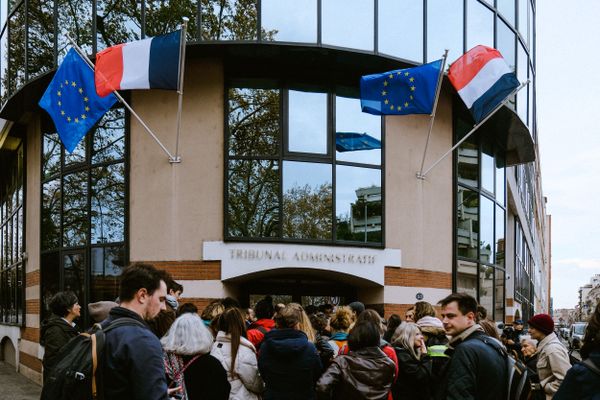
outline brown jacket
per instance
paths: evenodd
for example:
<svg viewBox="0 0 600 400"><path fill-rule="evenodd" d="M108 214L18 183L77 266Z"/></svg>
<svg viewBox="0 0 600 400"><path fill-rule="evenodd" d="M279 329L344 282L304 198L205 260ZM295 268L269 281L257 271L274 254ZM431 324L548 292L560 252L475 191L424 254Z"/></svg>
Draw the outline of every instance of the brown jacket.
<svg viewBox="0 0 600 400"><path fill-rule="evenodd" d="M355 399L374 400L386 400L390 391L395 371L395 364L384 352L377 347L370 347L355 351L350 351L348 355L341 355L336 357L317 383L317 398L322 399L336 399L351 400Z"/></svg>
<svg viewBox="0 0 600 400"><path fill-rule="evenodd" d="M547 400L551 399L557 391L565 376L568 370L571 366L567 350L554 333L551 333L539 342L537 349L538 357L537 368L540 384L543 389Z"/></svg>

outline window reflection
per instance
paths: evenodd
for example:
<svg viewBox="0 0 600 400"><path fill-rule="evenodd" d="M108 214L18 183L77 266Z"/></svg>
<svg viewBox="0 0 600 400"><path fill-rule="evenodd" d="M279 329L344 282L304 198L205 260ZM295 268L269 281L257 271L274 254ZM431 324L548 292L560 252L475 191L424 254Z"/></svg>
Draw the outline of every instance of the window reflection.
<svg viewBox="0 0 600 400"><path fill-rule="evenodd" d="M486 143L483 147L481 154L481 172L482 188L493 194L494 190L495 182L494 184L495 170L496 170L495 165L493 153L491 146Z"/></svg>
<svg viewBox="0 0 600 400"><path fill-rule="evenodd" d="M457 170L459 182L474 187L478 187L479 176L478 153L478 145L467 140L461 144L458 149L458 166Z"/></svg>
<svg viewBox="0 0 600 400"><path fill-rule="evenodd" d="M478 204L478 196L476 192L459 186L457 194L457 253L459 256L477 259L477 253L479 241Z"/></svg>
<svg viewBox="0 0 600 400"><path fill-rule="evenodd" d="M271 89L249 89L231 88L229 92L229 113L228 118L229 140L229 154L239 156L260 155L264 156L277 154L279 145L280 135L279 119L280 99L279 91Z"/></svg>
<svg viewBox="0 0 600 400"><path fill-rule="evenodd" d="M328 152L327 145L327 95L323 93L313 93L294 91L290 90L288 95L289 107L289 139L288 150L291 152L300 152L325 154Z"/></svg>
<svg viewBox="0 0 600 400"><path fill-rule="evenodd" d="M141 39L141 7L139 1L107 0L96 0L97 8L96 24L97 34L97 50L100 51L108 47L121 43L137 40ZM152 5L147 5L151 9Z"/></svg>
<svg viewBox="0 0 600 400"><path fill-rule="evenodd" d="M159 1L153 1L145 0L145 33L146 37L159 35L174 31L178 29L182 23L182 17L189 17L186 36L187 40L194 40L197 36L197 21L195 17L198 12L198 5L196 1L165 0Z"/></svg>
<svg viewBox="0 0 600 400"><path fill-rule="evenodd" d="M480 261L488 263L494 263L494 249L495 245L494 236L494 213L495 211L493 202L484 196L480 196Z"/></svg>
<svg viewBox="0 0 600 400"><path fill-rule="evenodd" d="M488 312L490 318L492 318L495 306L493 298L495 289L494 284L494 269L493 267L480 264L479 285L479 304L484 307Z"/></svg>
<svg viewBox="0 0 600 400"><path fill-rule="evenodd" d="M308 239L331 239L332 233L332 172L330 164L323 164L286 161L283 165L283 236L287 238Z"/></svg>
<svg viewBox="0 0 600 400"><path fill-rule="evenodd" d="M317 43L317 0L262 0L261 5L261 15L263 39L290 42L304 42Z"/></svg>
<svg viewBox="0 0 600 400"><path fill-rule="evenodd" d="M91 233L92 243L101 243L120 242L124 240L125 194L125 177L124 164L120 163L101 167L92 170L91 204Z"/></svg>
<svg viewBox="0 0 600 400"><path fill-rule="evenodd" d="M0 60L0 98L1 104L2 106L9 97L8 86L8 70L7 66L9 61L8 52L8 32L9 31L5 30L2 35L0 39L0 49L2 56Z"/></svg>
<svg viewBox="0 0 600 400"><path fill-rule="evenodd" d="M64 162L65 166L72 164L84 163L86 160L86 156L87 140L81 140L74 149L72 154L65 150L64 155Z"/></svg>
<svg viewBox="0 0 600 400"><path fill-rule="evenodd" d="M9 90L9 95L13 93L25 83L25 20L25 7L23 2L21 4L10 18L8 26L9 32L8 72L9 78L8 86Z"/></svg>
<svg viewBox="0 0 600 400"><path fill-rule="evenodd" d="M124 247L99 247L91 249L91 289L89 302L93 302L105 300L113 300L115 295L119 289L119 283L118 279L122 272L122 268L126 265Z"/></svg>
<svg viewBox="0 0 600 400"><path fill-rule="evenodd" d="M518 48L518 55L517 60L518 64L517 73L518 80L522 83L527 80L528 68L528 64L527 55L523 47L519 41ZM527 92L526 88L522 88L517 94L517 114L521 117L522 121L527 122Z"/></svg>
<svg viewBox="0 0 600 400"><path fill-rule="evenodd" d="M89 225L88 221L87 200L88 175L86 171L66 175L63 179L63 247L84 246L87 242L87 234Z"/></svg>
<svg viewBox="0 0 600 400"><path fill-rule="evenodd" d="M335 105L336 109L335 132L346 132L365 133L381 142L381 117L360 112L360 100L356 99L337 96ZM336 160L343 161L379 165L381 164L381 149L375 149L371 150L342 152L336 151Z"/></svg>
<svg viewBox="0 0 600 400"><path fill-rule="evenodd" d="M269 160L256 161L246 160L231 160L229 164L229 172L227 184L228 188L228 235L236 237L272 237L279 235L279 166L277 161Z"/></svg>
<svg viewBox="0 0 600 400"><path fill-rule="evenodd" d="M61 196L60 179L55 179L55 180L42 184L41 234L42 246L42 250L58 248L60 245L60 222Z"/></svg>
<svg viewBox="0 0 600 400"><path fill-rule="evenodd" d="M534 93L535 77L531 68L529 65L529 78L530 82L527 87L528 95L528 118L527 122L529 127L530 127L530 131L534 131L534 115L533 117L535 103L533 99Z"/></svg>
<svg viewBox="0 0 600 400"><path fill-rule="evenodd" d="M500 266L505 266L505 210L497 206L496 207L495 235L495 239L496 247L495 245L496 256L495 263Z"/></svg>
<svg viewBox="0 0 600 400"><path fill-rule="evenodd" d="M381 174L380 170L339 165L336 168L336 219L337 225L336 236L338 240L348 240L366 242L382 242L382 215Z"/></svg>
<svg viewBox="0 0 600 400"><path fill-rule="evenodd" d="M202 24L202 38L205 40L257 40L257 0L201 0L201 4L202 14L201 18Z"/></svg>
<svg viewBox="0 0 600 400"><path fill-rule="evenodd" d="M125 112L123 108L119 108L108 111L97 124L96 129L93 135L93 141L92 146L93 148L92 163L97 164L97 163L120 160L125 157Z"/></svg>
<svg viewBox="0 0 600 400"><path fill-rule="evenodd" d="M28 79L32 79L50 70L54 65L54 42L53 3L41 0L29 0L28 3L28 63L27 67L28 71Z"/></svg>
<svg viewBox="0 0 600 400"><path fill-rule="evenodd" d="M328 0L322 2L322 43L336 46L367 50L374 50L374 0Z"/></svg>
<svg viewBox="0 0 600 400"><path fill-rule="evenodd" d="M498 32L497 37L497 49L498 49L509 66L513 71L516 71L515 43L515 34L505 23L498 19L497 22L497 28Z"/></svg>
<svg viewBox="0 0 600 400"><path fill-rule="evenodd" d="M521 34L525 40L525 43L528 43L528 34L529 30L528 25L528 12L529 8L528 6L529 0L517 0L518 6L518 29Z"/></svg>
<svg viewBox="0 0 600 400"><path fill-rule="evenodd" d="M412 0L379 0L378 5L378 50L379 52L417 62L423 62L423 2Z"/></svg>
<svg viewBox="0 0 600 400"><path fill-rule="evenodd" d="M85 285L85 259L83 253L73 253L63 255L64 287L64 291L73 291L77 296L80 304L85 304L84 283ZM86 307L81 307L81 313L84 314Z"/></svg>
<svg viewBox="0 0 600 400"><path fill-rule="evenodd" d="M55 0L57 9L57 24L58 64L61 63L68 50L72 46L67 37L68 35L75 40L80 47L88 54L92 54L92 0Z"/></svg>
<svg viewBox="0 0 600 400"><path fill-rule="evenodd" d="M42 164L43 178L47 179L59 173L60 171L60 165L61 149L62 147L61 142L57 133L44 133L43 138L43 147Z"/></svg>
<svg viewBox="0 0 600 400"><path fill-rule="evenodd" d="M41 280L40 278L41 286L41 300L42 304L41 315L41 320L48 318L52 313L49 306L52 296L60 290L60 261L58 252L53 252L51 253L46 253L41 255Z"/></svg>
<svg viewBox="0 0 600 400"><path fill-rule="evenodd" d="M496 200L500 205L504 206L505 204L505 163L503 158L500 154L496 154Z"/></svg>
<svg viewBox="0 0 600 400"><path fill-rule="evenodd" d="M504 312L505 284L505 271L497 268L495 270L495 321L500 322L504 322Z"/></svg>
<svg viewBox="0 0 600 400"><path fill-rule="evenodd" d="M469 0L467 7L467 49L470 49L477 45L483 45L491 47L494 47L494 12L482 4L477 0Z"/></svg>
<svg viewBox="0 0 600 400"><path fill-rule="evenodd" d="M467 293L477 299L477 263L461 260L457 260L457 269L456 280L457 292Z"/></svg>
<svg viewBox="0 0 600 400"><path fill-rule="evenodd" d="M443 56L445 49L449 49L450 59L456 58L463 53L463 0L427 0L427 61L431 61L439 59Z"/></svg>
<svg viewBox="0 0 600 400"><path fill-rule="evenodd" d="M515 26L515 0L497 0L497 8L500 14L507 20L510 25Z"/></svg>

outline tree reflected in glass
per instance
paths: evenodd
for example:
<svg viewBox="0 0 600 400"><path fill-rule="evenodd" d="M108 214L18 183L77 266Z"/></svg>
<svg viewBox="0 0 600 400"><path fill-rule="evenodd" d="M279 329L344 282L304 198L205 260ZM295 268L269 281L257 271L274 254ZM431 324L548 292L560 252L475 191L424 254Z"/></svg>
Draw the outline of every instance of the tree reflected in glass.
<svg viewBox="0 0 600 400"><path fill-rule="evenodd" d="M141 39L141 6L139 1L135 0L97 0L96 22L97 38L97 49L100 51L107 47L127 42Z"/></svg>
<svg viewBox="0 0 600 400"><path fill-rule="evenodd" d="M257 0L201 0L202 14L202 39L207 40L257 40Z"/></svg>
<svg viewBox="0 0 600 400"><path fill-rule="evenodd" d="M28 37L28 63L27 67L28 75L28 79L32 79L48 71L54 67L54 36L53 1L41 0L28 0L28 29L27 33Z"/></svg>

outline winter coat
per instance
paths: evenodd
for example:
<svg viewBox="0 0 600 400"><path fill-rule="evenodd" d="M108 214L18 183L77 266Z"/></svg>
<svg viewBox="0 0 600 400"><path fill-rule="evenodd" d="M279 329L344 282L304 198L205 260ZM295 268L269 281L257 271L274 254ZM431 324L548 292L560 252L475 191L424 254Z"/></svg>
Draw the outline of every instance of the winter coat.
<svg viewBox="0 0 600 400"><path fill-rule="evenodd" d="M45 378L58 361L57 357L61 349L71 338L76 337L79 333L78 329L70 324L66 320L56 315L54 315L47 320L42 322L41 333L41 343L44 347L44 355L43 359L44 373Z"/></svg>
<svg viewBox="0 0 600 400"><path fill-rule="evenodd" d="M349 334L345 332L335 332L330 338L328 341L329 344L332 348L334 352L334 356L335 358L339 354L341 349L347 344L347 341Z"/></svg>
<svg viewBox="0 0 600 400"><path fill-rule="evenodd" d="M411 399L420 400L430 400L434 391L432 386L438 382L433 382L432 373L432 361L426 354L419 360L415 359L407 350L401 347L394 347L398 361L399 372L398 377L392 388L393 400Z"/></svg>
<svg viewBox="0 0 600 400"><path fill-rule="evenodd" d="M166 301L166 309L160 311L154 319L147 321L148 324L153 333L160 339L166 334L176 318L176 312L174 308Z"/></svg>
<svg viewBox="0 0 600 400"><path fill-rule="evenodd" d="M247 337L249 341L253 344L256 349L260 349L259 348L262 342L266 333L275 328L275 321L271 319L260 319L251 324L247 331Z"/></svg>
<svg viewBox="0 0 600 400"><path fill-rule="evenodd" d="M432 366L431 370L434 381L439 382L446 366L450 359L445 353L448 348L449 341L443 327L423 326L420 328L425 338L425 342L428 352L429 357L431 358ZM427 318L433 318L431 317L422 317L418 324L421 327L420 323Z"/></svg>
<svg viewBox="0 0 600 400"><path fill-rule="evenodd" d="M188 400L203 400L207 399L214 400L225 400L229 399L230 391L231 386L227 378L227 374L221 363L214 357L209 354L204 354L195 360L184 372L185 387L187 392ZM182 356L184 363L189 362L194 356Z"/></svg>
<svg viewBox="0 0 600 400"><path fill-rule="evenodd" d="M320 376L322 369L321 363L314 344L308 341L306 334L301 331L292 329L274 329L266 334L259 352L258 364L261 375L266 385L265 392L263 396L263 400L273 400L277 399L288 400L315 399L314 385Z"/></svg>
<svg viewBox="0 0 600 400"><path fill-rule="evenodd" d="M357 351L351 351L346 355L337 356L330 366L321 377L317 383L318 399L330 399L351 400L355 399L376 400L387 400L394 377L395 366L393 361L377 347L368 347Z"/></svg>
<svg viewBox="0 0 600 400"><path fill-rule="evenodd" d="M328 367L331 361L334 357L334 350L328 342L329 338L322 336L317 332L316 334L316 338L314 343L320 358L323 369L324 371Z"/></svg>
<svg viewBox="0 0 600 400"><path fill-rule="evenodd" d="M507 378L506 373L506 360L498 351L484 341L495 340L484 333L479 325L475 324L451 340L450 346L446 353L451 357L444 374L442 381L441 397L450 400L505 400L505 395ZM498 346L501 346L500 342L496 341Z"/></svg>
<svg viewBox="0 0 600 400"><path fill-rule="evenodd" d="M537 373L537 367L538 353L536 353L531 356L524 358L523 362L524 362L527 368L528 378L528 383L531 388L531 384L539 384L539 377ZM530 395L529 400L545 400L545 395L541 389L531 389L525 388L530 391Z"/></svg>
<svg viewBox="0 0 600 400"><path fill-rule="evenodd" d="M553 398L555 400L600 400L600 375L594 372L584 364L578 363L571 368L567 373L561 385ZM594 363L597 368L600 368L600 349L596 349L590 353L589 359Z"/></svg>
<svg viewBox="0 0 600 400"><path fill-rule="evenodd" d="M567 350L565 346L559 340L555 333L551 333L540 341L537 348L538 357L537 366L537 370L540 381L540 384L546 395L546 399L551 399L558 389L562 382L567 372L571 367Z"/></svg>
<svg viewBox="0 0 600 400"><path fill-rule="evenodd" d="M158 339L138 314L128 309L121 307L116 307L110 310L109 317L101 323L104 329L111 322L119 318L128 317L141 322L144 326L135 324L116 327L106 333L103 361L100 366L104 385L104 398L114 400L168 400L167 391L167 384L163 360L163 353L161 345Z"/></svg>
<svg viewBox="0 0 600 400"><path fill-rule="evenodd" d="M216 335L216 340L212 347L211 355L220 361L227 374L227 378L231 386L229 400L258 399L264 388L264 384L258 370L258 366L256 350L250 341L243 337L240 338L240 343L235 361L235 369L234 374L231 374L231 359L232 353L231 336L220 330Z"/></svg>

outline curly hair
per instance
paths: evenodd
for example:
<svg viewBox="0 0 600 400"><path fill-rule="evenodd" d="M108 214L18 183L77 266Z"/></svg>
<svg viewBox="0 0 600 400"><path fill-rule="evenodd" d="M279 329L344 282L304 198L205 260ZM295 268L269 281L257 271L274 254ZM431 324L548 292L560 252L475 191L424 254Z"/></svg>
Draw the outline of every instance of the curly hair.
<svg viewBox="0 0 600 400"><path fill-rule="evenodd" d="M600 349L600 301L596 306L595 310L588 322L588 326L587 326L583 340L583 345L580 352L582 359L587 359L592 351Z"/></svg>
<svg viewBox="0 0 600 400"><path fill-rule="evenodd" d="M331 318L330 325L333 331L340 331L347 332L351 326L354 321L352 309L347 306L341 306L343 307L338 307L335 313Z"/></svg>

